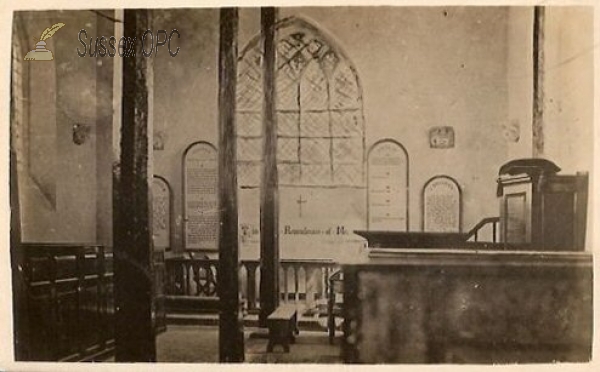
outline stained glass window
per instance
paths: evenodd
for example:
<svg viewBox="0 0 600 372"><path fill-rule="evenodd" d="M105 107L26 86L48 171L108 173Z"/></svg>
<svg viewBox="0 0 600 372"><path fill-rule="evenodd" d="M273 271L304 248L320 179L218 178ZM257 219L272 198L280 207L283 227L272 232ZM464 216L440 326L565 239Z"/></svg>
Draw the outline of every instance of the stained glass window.
<svg viewBox="0 0 600 372"><path fill-rule="evenodd" d="M276 112L278 129L277 160L280 186L364 186L364 126L361 91L356 71L344 54L308 23L296 18L288 18L278 23L276 47ZM251 41L242 54L238 66L237 108L238 182L241 187L259 187L262 161L262 119L263 89L260 42L258 37Z"/></svg>

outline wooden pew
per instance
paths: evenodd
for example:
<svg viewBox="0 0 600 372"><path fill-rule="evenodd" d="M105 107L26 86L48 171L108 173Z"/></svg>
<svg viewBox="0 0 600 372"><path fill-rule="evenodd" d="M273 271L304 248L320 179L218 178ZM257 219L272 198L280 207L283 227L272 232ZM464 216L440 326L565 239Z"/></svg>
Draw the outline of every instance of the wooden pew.
<svg viewBox="0 0 600 372"><path fill-rule="evenodd" d="M112 327L114 315L112 253L101 246L93 245L34 243L25 243L21 246L24 252L23 275L27 288L29 328L21 331L28 335L27 346L29 351L27 360L42 361L72 361L99 360L113 351L113 334Z"/></svg>

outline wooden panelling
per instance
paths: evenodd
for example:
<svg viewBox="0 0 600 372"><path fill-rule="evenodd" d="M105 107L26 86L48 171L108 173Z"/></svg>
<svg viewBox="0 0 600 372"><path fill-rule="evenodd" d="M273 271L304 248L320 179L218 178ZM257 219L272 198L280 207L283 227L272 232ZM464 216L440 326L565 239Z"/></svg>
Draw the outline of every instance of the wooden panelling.
<svg viewBox="0 0 600 372"><path fill-rule="evenodd" d="M73 361L90 359L112 351L113 347L113 330L114 314L112 268L112 253L108 252L101 246L62 245L54 244L24 244L22 248L24 253L24 268L23 272L27 285L27 311L28 325L27 360L40 361Z"/></svg>
<svg viewBox="0 0 600 372"><path fill-rule="evenodd" d="M346 362L365 363L483 363L582 362L590 360L593 328L592 293L592 255L563 253L455 252L440 250L436 252L400 252L391 257L372 259L369 263L345 266L345 323L344 357Z"/></svg>

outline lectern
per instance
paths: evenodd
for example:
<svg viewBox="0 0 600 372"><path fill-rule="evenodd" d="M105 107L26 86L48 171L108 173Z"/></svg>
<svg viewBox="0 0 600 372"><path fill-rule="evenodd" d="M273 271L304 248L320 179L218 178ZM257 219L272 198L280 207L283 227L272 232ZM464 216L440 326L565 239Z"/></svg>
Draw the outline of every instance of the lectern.
<svg viewBox="0 0 600 372"><path fill-rule="evenodd" d="M587 207L588 179L587 173L578 173L574 175L558 175L560 168L550 161L543 159L519 159L510 162L501 167L498 182L498 195L500 202L500 238L503 243L517 247L527 247L533 250L550 251L584 251Z"/></svg>

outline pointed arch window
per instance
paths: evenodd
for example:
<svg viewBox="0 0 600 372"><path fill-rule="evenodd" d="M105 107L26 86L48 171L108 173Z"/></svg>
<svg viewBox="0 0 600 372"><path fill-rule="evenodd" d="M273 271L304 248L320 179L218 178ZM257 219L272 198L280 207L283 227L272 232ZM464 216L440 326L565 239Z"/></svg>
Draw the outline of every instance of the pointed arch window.
<svg viewBox="0 0 600 372"><path fill-rule="evenodd" d="M276 65L276 111L278 127L278 139L277 160L280 186L339 187L364 187L364 166L365 136L362 97L358 75L348 58L314 27L301 19L291 17L278 22ZM259 187L262 162L262 104L263 90L260 39L256 36L243 51L238 65L237 110L238 182L242 188Z"/></svg>

